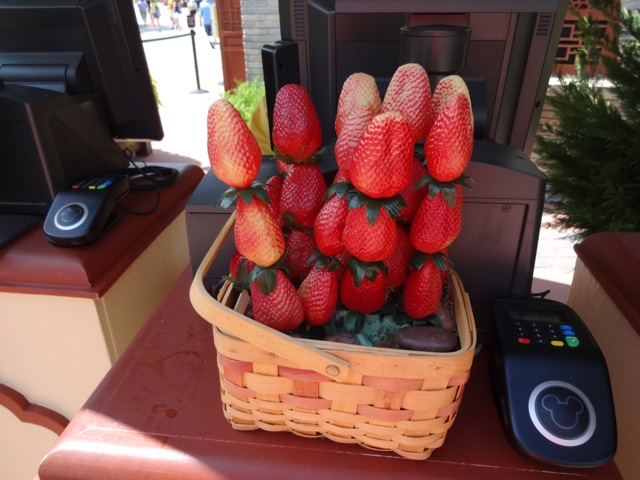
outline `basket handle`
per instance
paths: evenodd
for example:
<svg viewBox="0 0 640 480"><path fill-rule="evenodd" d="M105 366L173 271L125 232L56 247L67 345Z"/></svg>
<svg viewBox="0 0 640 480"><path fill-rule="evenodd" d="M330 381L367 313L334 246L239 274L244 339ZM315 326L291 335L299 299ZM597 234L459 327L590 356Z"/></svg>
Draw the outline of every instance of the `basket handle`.
<svg viewBox="0 0 640 480"><path fill-rule="evenodd" d="M302 363L310 369L321 374L343 382L349 375L349 362L332 354L303 343L297 339L275 330L238 313L224 305L214 305L211 296L204 286L203 279L221 249L234 226L236 215L234 211L205 256L195 274L190 290L190 300L195 309L201 316L224 332L257 346L273 354L297 363Z"/></svg>

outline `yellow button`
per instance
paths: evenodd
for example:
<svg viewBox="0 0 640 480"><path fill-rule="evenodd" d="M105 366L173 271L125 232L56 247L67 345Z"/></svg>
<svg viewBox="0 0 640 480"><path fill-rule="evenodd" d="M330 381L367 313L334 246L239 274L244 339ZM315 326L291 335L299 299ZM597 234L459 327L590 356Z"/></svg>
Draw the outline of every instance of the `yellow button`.
<svg viewBox="0 0 640 480"><path fill-rule="evenodd" d="M553 340L552 342L551 340L551 345L558 347L561 347L565 344L561 341L557 340Z"/></svg>

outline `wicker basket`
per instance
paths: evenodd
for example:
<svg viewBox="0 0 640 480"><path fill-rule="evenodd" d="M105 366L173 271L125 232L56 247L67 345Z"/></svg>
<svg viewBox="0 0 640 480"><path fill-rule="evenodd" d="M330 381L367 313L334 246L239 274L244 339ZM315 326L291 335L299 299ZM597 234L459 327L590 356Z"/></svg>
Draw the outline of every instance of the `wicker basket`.
<svg viewBox="0 0 640 480"><path fill-rule="evenodd" d="M359 444L369 448L393 452L410 459L425 459L444 442L445 437L455 418L471 368L476 340L475 326L468 298L456 274L452 271L453 291L460 349L451 353L435 353L367 347L315 340L293 338L256 322L242 314L248 302L248 293L239 294L226 283L216 300L209 294L202 280L233 229L235 213L224 227L197 270L190 292L191 302L198 313L213 325L224 415L235 429L252 430L285 431L307 437L325 437L337 442Z"/></svg>

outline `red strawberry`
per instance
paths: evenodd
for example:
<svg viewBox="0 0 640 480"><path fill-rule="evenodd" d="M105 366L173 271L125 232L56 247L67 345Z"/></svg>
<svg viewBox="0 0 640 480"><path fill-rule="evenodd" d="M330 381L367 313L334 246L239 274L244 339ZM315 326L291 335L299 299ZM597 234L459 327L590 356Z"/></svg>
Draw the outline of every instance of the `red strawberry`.
<svg viewBox="0 0 640 480"><path fill-rule="evenodd" d="M397 227L398 233L398 239L396 247L390 256L383 262L387 269L387 286L394 288L401 286L405 281L409 272L410 261L416 250L411 243L409 233L406 229L398 225Z"/></svg>
<svg viewBox="0 0 640 480"><path fill-rule="evenodd" d="M435 118L442 110L447 101L458 93L463 93L470 101L470 95L465 81L459 75L449 75L439 81L432 95L432 104Z"/></svg>
<svg viewBox="0 0 640 480"><path fill-rule="evenodd" d="M380 112L381 104L380 94L374 79L369 75L362 73L355 73L348 78L344 85L339 98L335 127L338 136L334 148L334 153L338 167L346 179L350 179L350 172L354 154L360 138L373 118Z"/></svg>
<svg viewBox="0 0 640 480"><path fill-rule="evenodd" d="M338 170L332 182L332 184L344 182L348 182L348 180L340 170Z"/></svg>
<svg viewBox="0 0 640 480"><path fill-rule="evenodd" d="M411 222L423 198L428 192L428 185L424 185L418 188L415 188L417 183L428 173L426 168L418 158L414 156L412 163L412 172L410 181L404 189L400 191L400 195L403 197L406 205L401 208L401 213L396 217L396 221L402 223L407 223Z"/></svg>
<svg viewBox="0 0 640 480"><path fill-rule="evenodd" d="M294 164L285 163L285 162L280 159L276 159L276 165L279 172L284 173L288 173L293 166Z"/></svg>
<svg viewBox="0 0 640 480"><path fill-rule="evenodd" d="M236 218L234 229L234 235L237 250L249 260L263 267L271 266L284 254L285 242L283 233L275 218L271 215L267 204L254 196L248 204L240 195L237 199Z"/></svg>
<svg viewBox="0 0 640 480"><path fill-rule="evenodd" d="M284 260L289 268L289 277L296 280L302 280L312 268L313 265L308 262L316 249L316 244L312 235L298 230L292 230L286 237Z"/></svg>
<svg viewBox="0 0 640 480"><path fill-rule="evenodd" d="M369 120L379 113L382 103L379 91L374 77L365 73L359 72L349 76L342 87L337 107L337 111L335 123L335 131L338 136L342 135L342 130L345 123L359 122L352 117L370 118Z"/></svg>
<svg viewBox="0 0 640 480"><path fill-rule="evenodd" d="M423 318L436 312L439 306L442 295L443 284L441 271L431 258L428 258L421 267L411 269L404 286L403 299L403 307L406 314L415 319Z"/></svg>
<svg viewBox="0 0 640 480"><path fill-rule="evenodd" d="M305 322L312 327L319 326L325 323L331 319L335 311L338 299L339 270L334 267L331 263L317 268L312 268L300 285L298 292L303 304Z"/></svg>
<svg viewBox="0 0 640 480"><path fill-rule="evenodd" d="M247 261L247 270L250 272L255 265L254 263L248 260L242 255L237 251L233 254L229 264L229 275L233 278L237 279L238 277L240 264L243 260Z"/></svg>
<svg viewBox="0 0 640 480"><path fill-rule="evenodd" d="M319 250L323 255L330 256L336 256L345 251L342 239L343 231L348 209L347 199L343 196L333 195L322 207L315 219L313 230L315 241Z"/></svg>
<svg viewBox="0 0 640 480"><path fill-rule="evenodd" d="M324 204L324 197L327 186L323 175L319 168L316 164L294 164L286 176L283 183L280 201L280 216L290 215L299 226L305 229L309 229L313 227L316 216Z"/></svg>
<svg viewBox="0 0 640 480"><path fill-rule="evenodd" d="M424 148L427 166L430 175L439 182L450 182L461 176L470 161L473 148L473 123L471 117L471 107L468 97L461 93L457 93L449 99L436 119L426 139Z"/></svg>
<svg viewBox="0 0 640 480"><path fill-rule="evenodd" d="M349 310L360 313L371 313L380 309L384 304L386 297L386 283L385 274L380 270L372 274L370 278L366 276L359 281L357 281L351 268L353 259L349 263L350 268L345 268L342 273L339 285L339 297L341 301Z"/></svg>
<svg viewBox="0 0 640 480"><path fill-rule="evenodd" d="M450 188L455 188L455 199L451 202L454 206L450 205L447 201L444 190L440 190L433 198L429 195L425 196L416 213L411 225L410 235L411 241L417 250L429 254L439 252L447 248L457 237L460 231L461 223L462 197L462 187L457 184Z"/></svg>
<svg viewBox="0 0 640 480"><path fill-rule="evenodd" d="M371 119L366 120L362 119L362 125L351 125L342 129L342 133L337 137L334 147L334 154L339 170L344 178L348 180L350 179L351 168L356 148L360 139L370 120Z"/></svg>
<svg viewBox="0 0 640 480"><path fill-rule="evenodd" d="M349 209L345 221L342 241L345 248L350 254L365 262L372 262L381 261L389 257L395 248L397 241L397 230L395 222L389 215L384 207L377 208L378 216L370 222L367 216L367 206Z"/></svg>
<svg viewBox="0 0 640 480"><path fill-rule="evenodd" d="M350 178L353 184L359 191L372 198L386 198L391 197L400 192L408 183L411 177L413 156L413 142L410 125L399 112L387 112L376 116L369 124L362 136L355 151L350 173Z"/></svg>
<svg viewBox="0 0 640 480"><path fill-rule="evenodd" d="M272 175L265 183L265 190L271 202L268 206L269 210L272 215L278 222L281 227L284 223L280 215L280 201L284 176L282 175Z"/></svg>
<svg viewBox="0 0 640 480"><path fill-rule="evenodd" d="M384 97L381 112L388 112L393 111L401 113L407 120L411 126L414 144L424 138L425 133L433 122L430 82L427 73L420 64L411 63L400 66L393 75Z"/></svg>
<svg viewBox="0 0 640 480"><path fill-rule="evenodd" d="M306 89L300 85L289 84L282 87L277 93L273 111L273 118L272 139L280 154L285 156L296 162L302 162L309 159L322 144L322 134L320 122L314 105Z"/></svg>
<svg viewBox="0 0 640 480"><path fill-rule="evenodd" d="M251 286L251 296L253 307L254 319L263 324L282 332L289 332L295 330L302 322L304 317L304 313L301 300L295 287L288 277L280 269L275 269L275 287L269 294L265 294L261 289L258 280L254 281Z"/></svg>
<svg viewBox="0 0 640 480"><path fill-rule="evenodd" d="M239 113L231 103L224 99L219 99L210 106L208 111L207 126L208 131L207 142L209 161L214 174L223 182L231 187L238 189L244 189L250 186L258 174L262 160L262 154L258 143Z"/></svg>

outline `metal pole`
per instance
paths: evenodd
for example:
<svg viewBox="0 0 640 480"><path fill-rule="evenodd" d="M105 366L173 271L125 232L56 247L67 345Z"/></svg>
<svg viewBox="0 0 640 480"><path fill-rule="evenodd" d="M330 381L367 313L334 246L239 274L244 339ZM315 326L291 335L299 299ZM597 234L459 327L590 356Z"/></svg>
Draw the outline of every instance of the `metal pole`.
<svg viewBox="0 0 640 480"><path fill-rule="evenodd" d="M197 86L197 90L190 92L196 94L203 93L208 93L208 91L200 88L199 74L197 56L196 52L195 37L195 32L192 28L190 31L194 60L195 71Z"/></svg>

